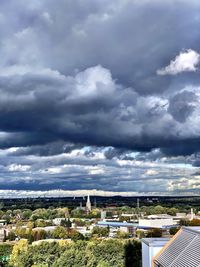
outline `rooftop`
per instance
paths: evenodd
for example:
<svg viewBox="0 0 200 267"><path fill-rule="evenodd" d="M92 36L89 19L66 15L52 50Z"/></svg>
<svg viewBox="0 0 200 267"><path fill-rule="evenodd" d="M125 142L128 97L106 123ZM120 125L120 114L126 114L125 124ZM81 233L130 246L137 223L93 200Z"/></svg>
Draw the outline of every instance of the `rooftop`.
<svg viewBox="0 0 200 267"><path fill-rule="evenodd" d="M104 221L100 221L96 224L98 225L107 226L107 225L115 227L136 227L139 225L134 223L120 222L116 222Z"/></svg>
<svg viewBox="0 0 200 267"><path fill-rule="evenodd" d="M164 247L159 254L155 257L154 262L155 266L164 267L200 267L200 227L182 227L177 233Z"/></svg>
<svg viewBox="0 0 200 267"><path fill-rule="evenodd" d="M162 247L171 239L169 238L143 238L142 241L144 243L150 247Z"/></svg>

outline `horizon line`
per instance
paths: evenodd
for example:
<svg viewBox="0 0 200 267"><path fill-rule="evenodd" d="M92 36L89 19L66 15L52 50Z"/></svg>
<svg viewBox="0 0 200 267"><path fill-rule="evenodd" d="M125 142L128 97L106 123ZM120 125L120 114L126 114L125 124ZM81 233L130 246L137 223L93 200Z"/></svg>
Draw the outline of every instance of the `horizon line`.
<svg viewBox="0 0 200 267"><path fill-rule="evenodd" d="M0 189L0 198L27 198L50 197L54 198L59 197L82 197L88 195L93 196L114 197L112 196L133 197L157 197L161 196L176 197L174 196L181 197L189 197L200 196L199 192L194 192L186 191L184 192L178 191L152 192L148 192L126 191L114 191L100 190L94 189L66 190L59 189L47 190L27 190L19 189L21 190L10 189L4 190Z"/></svg>

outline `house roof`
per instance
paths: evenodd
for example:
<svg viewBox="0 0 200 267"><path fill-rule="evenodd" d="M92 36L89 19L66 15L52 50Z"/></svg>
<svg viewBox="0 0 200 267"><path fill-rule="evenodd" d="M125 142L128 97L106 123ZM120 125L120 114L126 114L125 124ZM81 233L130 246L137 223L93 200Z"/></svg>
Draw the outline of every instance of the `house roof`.
<svg viewBox="0 0 200 267"><path fill-rule="evenodd" d="M182 227L177 233L164 247L154 259L154 266L157 267L200 267L200 228L194 227L196 228L190 227Z"/></svg>
<svg viewBox="0 0 200 267"><path fill-rule="evenodd" d="M104 221L100 221L96 224L102 226L120 227L137 227L138 225L139 224L132 223L122 222Z"/></svg>
<svg viewBox="0 0 200 267"><path fill-rule="evenodd" d="M151 247L162 247L171 239L167 238L143 238L142 241L144 243L148 246Z"/></svg>

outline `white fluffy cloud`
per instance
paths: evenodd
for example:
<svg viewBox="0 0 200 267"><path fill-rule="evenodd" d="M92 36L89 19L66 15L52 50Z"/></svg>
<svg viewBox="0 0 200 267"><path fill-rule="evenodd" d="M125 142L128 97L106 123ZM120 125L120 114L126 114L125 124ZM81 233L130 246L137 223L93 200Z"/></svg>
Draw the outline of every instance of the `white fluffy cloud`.
<svg viewBox="0 0 200 267"><path fill-rule="evenodd" d="M157 74L160 75L175 75L179 73L186 72L195 72L197 69L197 65L199 64L200 60L200 54L195 51L191 49L189 49L185 51L180 53L173 61L172 59L169 65L159 70L157 70Z"/></svg>
<svg viewBox="0 0 200 267"><path fill-rule="evenodd" d="M151 169L150 169L146 171L145 175L149 176L153 176L158 174L158 171Z"/></svg>

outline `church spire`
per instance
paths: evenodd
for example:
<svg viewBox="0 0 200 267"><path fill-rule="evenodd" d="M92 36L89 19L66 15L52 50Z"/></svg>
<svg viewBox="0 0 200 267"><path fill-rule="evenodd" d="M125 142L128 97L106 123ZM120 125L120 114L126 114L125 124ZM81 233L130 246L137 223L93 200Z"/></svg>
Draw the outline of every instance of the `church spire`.
<svg viewBox="0 0 200 267"><path fill-rule="evenodd" d="M90 196L88 195L87 197L86 208L89 213L91 211L91 207Z"/></svg>

